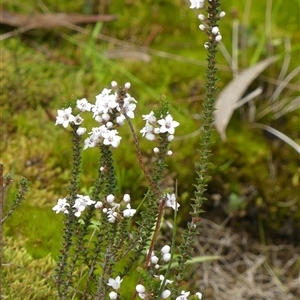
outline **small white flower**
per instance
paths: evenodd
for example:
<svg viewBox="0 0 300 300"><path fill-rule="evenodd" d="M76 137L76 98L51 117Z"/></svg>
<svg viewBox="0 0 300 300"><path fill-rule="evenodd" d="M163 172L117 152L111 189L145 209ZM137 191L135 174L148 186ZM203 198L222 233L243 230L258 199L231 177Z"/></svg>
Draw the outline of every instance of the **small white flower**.
<svg viewBox="0 0 300 300"><path fill-rule="evenodd" d="M117 218L118 214L111 209L108 209L107 214L108 222L111 223L115 223L115 222Z"/></svg>
<svg viewBox="0 0 300 300"><path fill-rule="evenodd" d="M182 291L180 296L177 297L176 300L187 300L188 295L189 297L190 292L188 291L189 292Z"/></svg>
<svg viewBox="0 0 300 300"><path fill-rule="evenodd" d="M167 139L168 139L169 143L170 142L174 139L174 135L169 135Z"/></svg>
<svg viewBox="0 0 300 300"><path fill-rule="evenodd" d="M174 193L170 195L170 194L167 193L166 196L167 198L166 202L166 206L169 207L173 208L175 211L175 209L178 210L178 209L180 205L181 204L177 203L175 194Z"/></svg>
<svg viewBox="0 0 300 300"><path fill-rule="evenodd" d="M198 292L197 291L196 296L199 297L197 298L201 300L202 298L202 293Z"/></svg>
<svg viewBox="0 0 300 300"><path fill-rule="evenodd" d="M95 205L95 207L96 209L101 208L103 207L103 203L101 201L97 201Z"/></svg>
<svg viewBox="0 0 300 300"><path fill-rule="evenodd" d="M103 144L106 145L110 145L116 148L118 147L120 143L121 137L117 135L117 130L108 130L108 131L102 134L103 139L104 137Z"/></svg>
<svg viewBox="0 0 300 300"><path fill-rule="evenodd" d="M130 89L131 85L128 81L127 83L124 84L126 85L124 85L126 89Z"/></svg>
<svg viewBox="0 0 300 300"><path fill-rule="evenodd" d="M99 141L99 138L93 137L95 136L91 136L87 138L86 138L84 142L84 146L83 148L84 150L88 148L92 148L96 146Z"/></svg>
<svg viewBox="0 0 300 300"><path fill-rule="evenodd" d="M151 259L150 260L152 264L157 264L159 260L160 259L156 256L155 255L151 256Z"/></svg>
<svg viewBox="0 0 300 300"><path fill-rule="evenodd" d="M216 43L217 42L220 42L222 39L222 37L219 33L215 38Z"/></svg>
<svg viewBox="0 0 300 300"><path fill-rule="evenodd" d="M206 19L204 15L203 14L199 14L198 17L199 20L204 21Z"/></svg>
<svg viewBox="0 0 300 300"><path fill-rule="evenodd" d="M111 84L112 88L116 88L117 86L117 82L116 81L112 81Z"/></svg>
<svg viewBox="0 0 300 300"><path fill-rule="evenodd" d="M106 198L107 202L110 203L114 202L115 198L115 196L111 194L109 194Z"/></svg>
<svg viewBox="0 0 300 300"><path fill-rule="evenodd" d="M171 257L171 254L170 253L165 253L167 254L164 254L162 259L164 259L162 260L166 262L170 261Z"/></svg>
<svg viewBox="0 0 300 300"><path fill-rule="evenodd" d="M76 117L75 115L73 122L75 125L79 125L83 123L82 122L85 120L79 115L77 115Z"/></svg>
<svg viewBox="0 0 300 300"><path fill-rule="evenodd" d="M216 27L213 27L211 32L215 35L217 35L219 32L219 28L215 26Z"/></svg>
<svg viewBox="0 0 300 300"><path fill-rule="evenodd" d="M148 123L154 123L156 122L156 118L153 111L152 111L147 115L142 115L143 120L147 121L145 122Z"/></svg>
<svg viewBox="0 0 300 300"><path fill-rule="evenodd" d="M203 8L205 3L205 0L190 0L191 4L190 8L193 9L193 8L200 9L198 8Z"/></svg>
<svg viewBox="0 0 300 300"><path fill-rule="evenodd" d="M82 98L84 99L78 100L77 100L76 104L77 102L76 107L82 112L87 111L91 111L91 110L93 106L93 105L88 102L86 98Z"/></svg>
<svg viewBox="0 0 300 300"><path fill-rule="evenodd" d="M116 119L116 123L120 126L122 126L123 125L126 118L125 117L122 113L121 115L119 115Z"/></svg>
<svg viewBox="0 0 300 300"><path fill-rule="evenodd" d="M124 280L119 277L121 276L117 276L115 279L111 278L109 278L107 285L110 286L115 290L121 289L120 288L121 282Z"/></svg>
<svg viewBox="0 0 300 300"><path fill-rule="evenodd" d="M75 117L72 114L72 109L70 106L69 108L61 110L58 110L57 113L56 121L55 125L62 124L64 128L68 127L69 123L74 121Z"/></svg>
<svg viewBox="0 0 300 300"><path fill-rule="evenodd" d="M169 245L166 245L162 247L161 252L163 254L169 253L171 249Z"/></svg>
<svg viewBox="0 0 300 300"><path fill-rule="evenodd" d="M171 156L173 153L170 149L167 153L168 156Z"/></svg>
<svg viewBox="0 0 300 300"><path fill-rule="evenodd" d="M130 195L129 194L125 194L124 193L123 200L125 203L129 203L131 199Z"/></svg>
<svg viewBox="0 0 300 300"><path fill-rule="evenodd" d="M168 133L173 135L175 131L175 127L179 126L179 122L173 120L173 118L169 113L165 118L157 121L159 125L161 125L160 129L160 133L164 133L168 132Z"/></svg>
<svg viewBox="0 0 300 300"><path fill-rule="evenodd" d="M200 23L199 28L200 30L204 31L206 29L205 25L201 24Z"/></svg>
<svg viewBox="0 0 300 300"><path fill-rule="evenodd" d="M57 215L59 212L68 213L68 211L66 207L69 206L70 206L68 202L67 204L67 200L68 199L64 198L63 199L59 198L57 204L51 209L56 212Z"/></svg>
<svg viewBox="0 0 300 300"><path fill-rule="evenodd" d="M159 276L154 275L155 277L159 277L159 278L161 282L161 284L162 284L165 278L163 275L159 275ZM171 280L166 279L165 285L166 284L171 284L174 282Z"/></svg>
<svg viewBox="0 0 300 300"><path fill-rule="evenodd" d="M78 135L83 135L87 130L87 129L83 127L79 127L76 132Z"/></svg>
<svg viewBox="0 0 300 300"><path fill-rule="evenodd" d="M223 11L221 11L219 15L220 19L221 18L225 17L226 13Z"/></svg>
<svg viewBox="0 0 300 300"><path fill-rule="evenodd" d="M162 298L164 299L168 298L171 294L172 293L168 290L164 290L161 295Z"/></svg>
<svg viewBox="0 0 300 300"><path fill-rule="evenodd" d="M156 155L157 154L159 153L159 148L155 147L154 146L153 151Z"/></svg>
<svg viewBox="0 0 300 300"><path fill-rule="evenodd" d="M135 209L131 209L131 207L129 203L128 203L125 210L123 211L123 215L125 218L129 218L133 216L135 216L133 215L137 212L136 211Z"/></svg>
<svg viewBox="0 0 300 300"><path fill-rule="evenodd" d="M146 291L145 287L143 285L139 284L136 286L136 291L139 293L145 293Z"/></svg>
<svg viewBox="0 0 300 300"><path fill-rule="evenodd" d="M113 128L113 123L111 122L107 122L106 125L107 128L109 129Z"/></svg>
<svg viewBox="0 0 300 300"><path fill-rule="evenodd" d="M119 295L115 292L113 291L109 293L109 298L112 300L116 300L118 296Z"/></svg>

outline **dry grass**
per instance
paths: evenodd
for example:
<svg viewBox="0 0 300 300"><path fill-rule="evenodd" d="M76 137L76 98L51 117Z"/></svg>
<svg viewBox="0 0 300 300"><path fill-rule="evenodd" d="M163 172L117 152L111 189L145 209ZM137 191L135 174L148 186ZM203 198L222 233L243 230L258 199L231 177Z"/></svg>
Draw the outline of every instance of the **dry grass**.
<svg viewBox="0 0 300 300"><path fill-rule="evenodd" d="M203 299L208 300L214 299L219 300L231 299L238 300L247 299L256 300L260 299L267 300L293 300L300 299L300 249L289 245L274 245L264 246L259 243L252 240L246 233L240 234L235 233L230 229L207 220L203 220L203 229L198 241L197 250L197 255L218 255L222 257L220 261L215 261L205 262L198 265L191 275L198 290L203 293Z"/></svg>

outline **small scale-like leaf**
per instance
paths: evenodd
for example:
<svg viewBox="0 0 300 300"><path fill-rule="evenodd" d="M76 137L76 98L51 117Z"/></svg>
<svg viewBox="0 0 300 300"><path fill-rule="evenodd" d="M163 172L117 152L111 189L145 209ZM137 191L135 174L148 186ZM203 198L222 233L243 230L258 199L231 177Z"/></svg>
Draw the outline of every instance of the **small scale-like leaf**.
<svg viewBox="0 0 300 300"><path fill-rule="evenodd" d="M220 94L216 102L215 106L216 110L214 113L215 122L214 123L216 129L220 135L223 140L226 140L226 135L225 131L233 113L237 106L236 105L255 78L271 64L278 59L278 56L273 56L260 62L254 66L250 68L244 70L226 86Z"/></svg>

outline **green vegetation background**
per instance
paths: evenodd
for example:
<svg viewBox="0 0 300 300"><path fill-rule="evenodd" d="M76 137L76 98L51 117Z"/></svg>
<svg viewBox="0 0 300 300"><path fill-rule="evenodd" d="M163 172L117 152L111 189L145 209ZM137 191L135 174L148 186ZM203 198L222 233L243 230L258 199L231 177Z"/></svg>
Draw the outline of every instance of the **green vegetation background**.
<svg viewBox="0 0 300 300"><path fill-rule="evenodd" d="M166 185L177 180L182 213L179 220L183 225L187 219L188 205L184 205L193 194L193 186L198 155L196 150L199 142L198 134L190 135L201 128L200 116L204 91L205 50L203 46L206 37L198 28L197 12L190 10L184 1L104 1L100 9L107 14L113 14L118 17L116 21L80 26L86 30L73 30L62 27L49 30L37 28L1 41L1 154L6 173L12 173L16 183L22 174L30 181L30 190L24 203L5 224L4 228L7 244L16 249L22 249L38 263L40 258L53 265L61 244L62 215L57 215L51 210L58 198L66 196L70 164L70 137L67 130L54 126L56 111L64 106L65 101L86 98L90 101L114 80L121 84L129 81L132 85L131 94L139 102L136 114L136 129L143 127L141 116L156 106L161 95L166 95L170 102L172 114L181 124L177 131L178 139L171 145L174 155L169 159L170 173L166 177ZM258 129L252 128L247 116L248 105L235 113L227 129L227 142L223 142L215 132L214 154L208 193L208 200L203 217L216 221L222 220L228 215L232 216L230 225L247 231L259 239L258 224L262 225L268 239L295 242L299 236L300 222L299 193L299 155L282 141ZM273 54L283 54L285 50L284 42L290 39L292 51L300 41L299 1L240 1L228 0L223 3L222 8L228 14L220 23L224 46L231 54L233 21L240 21L240 40L246 37L246 48L239 52L240 68L246 68ZM119 194L129 192L137 205L147 188L138 167L132 139L123 129L122 145L115 152L116 167L118 174ZM30 15L34 13L83 13L91 8L82 1L10 1L2 0L1 5L4 10ZM299 108L276 119L271 111L260 122L280 130L299 143ZM127 54L122 47L123 58L108 59L115 49L121 47L114 42L96 38L98 33L139 46L149 46L150 50L144 61L140 47L133 50L139 52L132 61ZM259 86L272 91L284 60L279 60L252 84L248 92ZM96 162L93 149L84 152L82 190L87 192L96 172ZM219 53L219 88L226 86L233 77L223 54ZM300 78L294 78L290 84L291 88L283 91L281 97L295 98ZM299 66L299 52L296 48L291 54L288 73ZM142 147L145 154L145 164L151 160L152 146L150 142L143 142ZM13 199L17 186L13 185L7 193L7 208ZM269 106L263 97L254 103L258 111ZM14 28L2 25L1 34L5 33ZM266 17L270 15L270 33L266 29ZM96 6L91 9L96 13L100 10Z"/></svg>

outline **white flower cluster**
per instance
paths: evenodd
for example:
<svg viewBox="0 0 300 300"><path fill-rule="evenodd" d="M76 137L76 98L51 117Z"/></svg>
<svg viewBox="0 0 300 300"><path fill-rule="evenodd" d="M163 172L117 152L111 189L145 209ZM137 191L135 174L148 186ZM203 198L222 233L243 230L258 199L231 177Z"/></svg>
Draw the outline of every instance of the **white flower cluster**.
<svg viewBox="0 0 300 300"><path fill-rule="evenodd" d="M100 201L94 202L96 201L91 200L89 196L83 196L78 194L74 204L72 207L76 217L80 217L82 212L84 211L87 206L93 205L97 209L101 209L103 213L107 215L108 222L113 223L118 219L124 218L128 218L133 217L137 210L131 208L130 201L130 195L126 194L124 195L123 200L125 204L125 209L123 204L121 208L121 204L115 202L115 196L111 194L107 196L104 202ZM69 213L68 207L71 205L67 201L67 198L59 199L58 200L57 204L51 209L58 214L60 212ZM123 208L122 213L123 217L119 214L122 207Z"/></svg>
<svg viewBox="0 0 300 300"><path fill-rule="evenodd" d="M71 123L79 126L77 130L77 135L83 135L87 129L80 126L84 120L79 114L83 112L93 112L93 118L101 125L93 128L89 134L90 136L84 141L84 149L94 147L101 142L105 145L110 145L115 148L119 146L121 138L118 134L118 132L115 128L123 125L126 118L125 116L130 118L134 118L134 109L135 111L137 101L126 92L130 87L130 83L126 83L124 87L125 95L121 98L117 91L117 84L114 80L112 83L112 89L104 89L96 98L95 104L91 104L84 98L80 100L77 100L76 107L80 112L77 116L72 115L72 108L70 107L62 110L58 110L58 114L56 120L56 125L61 124L65 128Z"/></svg>
<svg viewBox="0 0 300 300"><path fill-rule="evenodd" d="M215 35L214 40L217 43L221 41L222 40L222 36L218 27L217 26L210 28L209 27L207 23L207 19L203 14L199 14L198 17L198 19L203 23L199 25L200 30L207 32L209 35L211 32L214 37ZM196 8L197 9L203 8L205 4L205 0L190 0L191 4L190 8L192 9ZM223 11L219 13L219 18L223 18L226 15L224 11ZM209 43L205 43L204 46L207 50L209 47ZM209 2L212 0L208 0Z"/></svg>
<svg viewBox="0 0 300 300"><path fill-rule="evenodd" d="M180 124L176 121L174 121L172 116L168 113L165 118L158 120L156 118L153 111L151 111L150 114L142 116L144 121L146 121L146 125L140 131L145 138L151 141L155 140L155 135L157 135L163 133L169 133L168 140L171 141L174 139L175 128Z"/></svg>

